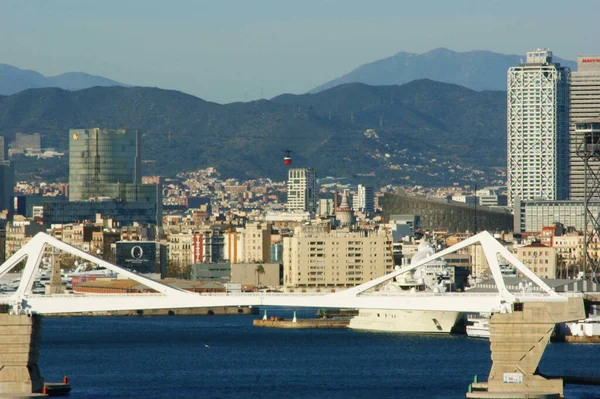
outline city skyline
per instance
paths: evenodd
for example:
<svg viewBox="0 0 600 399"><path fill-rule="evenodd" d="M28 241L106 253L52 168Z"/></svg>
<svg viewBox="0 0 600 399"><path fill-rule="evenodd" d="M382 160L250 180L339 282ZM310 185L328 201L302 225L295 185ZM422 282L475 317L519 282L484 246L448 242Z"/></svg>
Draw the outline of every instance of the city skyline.
<svg viewBox="0 0 600 399"><path fill-rule="evenodd" d="M297 5L268 2L257 6L233 1L226 4L209 4L187 1L167 6L159 2L141 2L89 4L67 1L48 3L39 2L18 3L0 2L0 37L4 37L2 62L24 69L32 69L49 76L71 71L80 71L102 76L128 84L179 90L213 101L226 102L269 98L284 93L302 93L352 70L362 64L390 56L400 51L423 53L442 46L457 51L487 50L508 54L521 54L535 47L550 47L561 57L573 60L580 54L600 53L598 46L592 39L596 33L593 17L600 5L591 1L580 2L587 12L577 14L577 18L568 18L577 8L548 7L548 2L533 1L513 7L517 2L494 2L483 4L461 1L449 4L433 1L416 4L397 4L391 1L380 1L374 4L329 0ZM556 30L546 29L550 25L564 27ZM539 10L545 10L542 19Z"/></svg>

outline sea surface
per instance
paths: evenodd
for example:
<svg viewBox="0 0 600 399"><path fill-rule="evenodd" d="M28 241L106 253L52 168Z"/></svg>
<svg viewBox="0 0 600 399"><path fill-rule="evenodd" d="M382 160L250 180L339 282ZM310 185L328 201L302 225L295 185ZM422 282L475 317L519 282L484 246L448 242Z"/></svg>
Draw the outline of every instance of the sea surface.
<svg viewBox="0 0 600 399"><path fill-rule="evenodd" d="M475 375L485 381L491 365L489 341L458 336L412 335L353 331L348 329L331 329L289 330L252 327L252 320L260 315L232 315L228 316L102 317L44 318L43 325L40 367L46 381L62 381L63 375L68 375L72 386L71 398L403 398L464 398L469 384ZM542 373L600 377L600 344L549 344L540 366ZM600 387L568 386L564 389L566 398L583 399L600 398ZM270 309L268 314L291 318L293 309ZM312 317L315 310L298 310L298 317Z"/></svg>

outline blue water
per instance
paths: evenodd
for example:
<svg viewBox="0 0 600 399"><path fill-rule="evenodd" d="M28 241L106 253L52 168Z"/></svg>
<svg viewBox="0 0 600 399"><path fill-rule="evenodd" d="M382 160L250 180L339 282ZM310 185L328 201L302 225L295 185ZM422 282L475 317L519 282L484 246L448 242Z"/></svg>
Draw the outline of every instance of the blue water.
<svg viewBox="0 0 600 399"><path fill-rule="evenodd" d="M61 381L63 375L68 375L72 386L71 398L329 398L464 398L467 387L476 373L485 381L491 365L488 341L457 336L426 336L360 332L344 329L289 330L255 328L251 322L257 315L232 316L158 317L85 317L44 319L40 366L46 381ZM550 344L539 367L543 373L600 376L600 345L570 344ZM565 397L583 399L600 398L600 387L566 386ZM278 309L269 313L291 318L291 311ZM313 316L314 311L303 311L299 315Z"/></svg>

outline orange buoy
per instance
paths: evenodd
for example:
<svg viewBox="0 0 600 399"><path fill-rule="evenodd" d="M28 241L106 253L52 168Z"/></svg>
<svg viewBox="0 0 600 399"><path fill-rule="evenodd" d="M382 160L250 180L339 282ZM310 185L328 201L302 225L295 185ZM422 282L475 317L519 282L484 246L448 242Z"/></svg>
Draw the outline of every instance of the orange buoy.
<svg viewBox="0 0 600 399"><path fill-rule="evenodd" d="M68 377L66 376L63 377L63 382L64 384L68 384L69 382Z"/></svg>

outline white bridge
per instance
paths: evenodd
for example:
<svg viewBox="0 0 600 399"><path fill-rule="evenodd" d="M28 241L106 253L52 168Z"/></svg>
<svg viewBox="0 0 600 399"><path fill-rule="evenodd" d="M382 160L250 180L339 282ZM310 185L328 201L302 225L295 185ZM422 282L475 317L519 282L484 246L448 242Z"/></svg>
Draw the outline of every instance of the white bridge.
<svg viewBox="0 0 600 399"><path fill-rule="evenodd" d="M513 302L567 301L567 298L556 293L487 232L482 232L438 253L431 257L361 285L336 293L318 294L247 293L237 294L215 294L195 293L175 288L114 265L67 244L45 233L39 233L0 266L0 278L25 260L25 266L19 287L14 294L0 296L0 302L11 305L14 313L47 314L106 311L234 306L280 306L379 309L431 310L469 312L489 312L494 311L511 312ZM456 293L422 293L393 295L381 295L373 289L399 275L410 271L431 261L476 243L481 244L498 290L498 293L482 294ZM125 294L63 294L41 295L31 291L47 245L93 263L145 285L157 293ZM542 290L538 293L510 293L506 288L500 269L498 259L500 255Z"/></svg>
<svg viewBox="0 0 600 399"><path fill-rule="evenodd" d="M514 397L534 397L530 393L550 393L558 397L563 393L562 380L545 378L536 374L537 366L556 323L584 318L583 300L581 296L577 298L558 295L487 232L482 232L428 258L369 282L340 292L323 294L276 294L262 293L240 294L200 294L178 289L129 271L86 253L44 233L40 233L8 259L0 268L0 278L24 261L25 265L19 287L14 294L0 296L0 302L12 306L11 315L0 314L0 371L0 392L42 392L44 382L37 364L39 343L40 315L47 314L131 310L234 306L275 306L446 311L463 312L494 312L490 320L490 338L493 364L485 388L487 396L471 396L469 392L466 397L506 398L507 391ZM423 292L394 295L382 295L376 288L401 274L408 272L431 261L476 243L481 245L498 289L497 293L484 294ZM43 257L47 247L55 248L106 268L124 277L137 281L155 292L138 294L62 294L38 295L33 293L32 288ZM499 265L499 257L503 258L540 288L540 293L512 293L507 290ZM506 385L506 375L514 376L519 383ZM524 305L512 307L517 301Z"/></svg>

